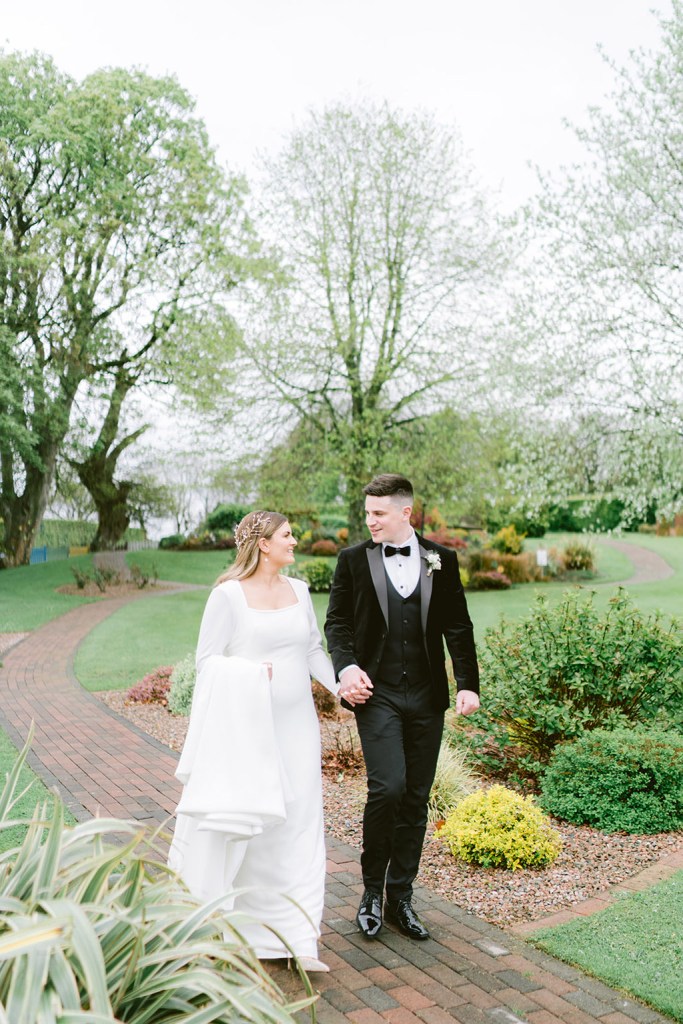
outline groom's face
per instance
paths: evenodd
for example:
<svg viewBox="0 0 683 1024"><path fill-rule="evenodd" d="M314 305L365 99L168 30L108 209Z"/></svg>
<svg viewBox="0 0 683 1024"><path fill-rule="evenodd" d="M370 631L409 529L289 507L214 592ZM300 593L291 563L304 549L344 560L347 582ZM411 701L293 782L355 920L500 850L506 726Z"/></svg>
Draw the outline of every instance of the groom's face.
<svg viewBox="0 0 683 1024"><path fill-rule="evenodd" d="M411 506L403 504L401 500L390 496L376 497L368 495L365 502L366 522L373 540L377 543L401 544L411 533L410 522Z"/></svg>

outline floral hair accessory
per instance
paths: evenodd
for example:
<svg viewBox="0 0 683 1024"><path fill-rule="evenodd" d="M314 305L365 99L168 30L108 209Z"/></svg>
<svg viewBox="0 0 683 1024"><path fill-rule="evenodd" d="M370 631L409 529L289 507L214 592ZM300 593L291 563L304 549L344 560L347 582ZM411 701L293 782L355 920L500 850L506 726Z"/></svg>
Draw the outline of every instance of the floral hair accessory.
<svg viewBox="0 0 683 1024"><path fill-rule="evenodd" d="M239 524L234 533L234 537L237 548L239 548L250 539L261 535L270 522L270 517L267 512L256 512L248 514Z"/></svg>
<svg viewBox="0 0 683 1024"><path fill-rule="evenodd" d="M427 566L427 575L431 576L433 572L441 569L441 558L439 553L435 551L430 551L423 556Z"/></svg>

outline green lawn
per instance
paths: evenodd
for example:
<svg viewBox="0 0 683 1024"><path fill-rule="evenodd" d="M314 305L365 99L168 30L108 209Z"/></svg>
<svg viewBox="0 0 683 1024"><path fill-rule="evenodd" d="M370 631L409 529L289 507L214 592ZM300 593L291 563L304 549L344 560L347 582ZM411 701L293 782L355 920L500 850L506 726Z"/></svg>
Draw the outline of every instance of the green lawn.
<svg viewBox="0 0 683 1024"><path fill-rule="evenodd" d="M588 972L614 987L626 991L679 1021L683 1019L683 871L679 871L669 879L641 892L624 896L604 910L579 921L534 933L533 942L553 955Z"/></svg>
<svg viewBox="0 0 683 1024"><path fill-rule="evenodd" d="M639 608L645 612L659 610L667 614L675 614L679 616L683 615L683 537L657 537L652 535L626 534L621 538L628 543L638 545L659 554L675 570L675 575L663 581L647 584L640 584L631 589L631 593Z"/></svg>
<svg viewBox="0 0 683 1024"><path fill-rule="evenodd" d="M32 817L37 804L47 800L51 807L53 796L26 763L22 767L16 792L22 795L6 819ZM0 780L4 780L17 758L17 751L5 733L0 729ZM0 853L20 844L26 833L26 826L16 825L0 830ZM73 824L75 820L69 811L65 808L65 819L68 824ZM22 792L30 787L26 793Z"/></svg>
<svg viewBox="0 0 683 1024"><path fill-rule="evenodd" d="M98 626L82 644L76 656L76 674L87 689L127 688L158 665L173 663L194 648L207 591L199 591L138 601L124 608ZM0 572L0 631L28 631L87 599L54 593L56 587L73 581L71 566L87 567L92 562L89 555L75 559ZM486 628L497 625L502 615L513 621L527 613L537 593L542 593L552 602L560 599L568 584L552 583L514 587L510 591L469 593L468 600L478 642L482 644ZM128 554L128 560L148 570L155 568L161 579L209 586L223 570L230 555L225 552L181 552L150 550ZM625 539L660 553L675 569L677 574L663 582L639 585L630 590L634 600L646 612L658 608L671 615L683 608L683 538L663 538L628 534ZM605 605L614 591L612 582L629 577L633 570L632 564L624 555L593 538L598 554L599 575L586 586L596 590L596 604ZM324 621L327 595L312 595L321 629ZM561 546L566 537L551 534L541 541L547 546ZM530 548L540 542L529 542Z"/></svg>
<svg viewBox="0 0 683 1024"><path fill-rule="evenodd" d="M683 609L683 538L660 538L649 535L627 534L619 539L655 551L675 569L675 575L666 580L648 584L640 584L626 589L638 607L645 613L660 611L666 616L680 616ZM544 594L550 603L558 601L569 585L565 582L518 585L507 591L469 592L467 598L478 642L482 641L486 629L497 625L502 615L511 622L527 614L537 594ZM598 575L582 584L586 590L595 590L595 607L604 608L614 593L614 584L629 577L634 571L633 563L622 553L601 542L600 536L587 537L597 551ZM525 542L528 548L532 549L542 544L547 547L562 547L567 540L577 539L577 535L548 534L544 538Z"/></svg>
<svg viewBox="0 0 683 1024"><path fill-rule="evenodd" d="M76 675L80 683L88 690L127 689L154 668L175 663L195 649L200 621L209 591L203 589L133 602L106 619L87 636L78 648L74 665Z"/></svg>
<svg viewBox="0 0 683 1024"><path fill-rule="evenodd" d="M98 599L56 593L57 588L63 585L76 583L71 569L92 570L92 556L84 555L73 558L0 571L0 632L19 632L30 631L83 603ZM127 554L128 564L135 563L147 570L156 569L159 579L210 586L225 567L228 552L181 552L146 550Z"/></svg>
<svg viewBox="0 0 683 1024"><path fill-rule="evenodd" d="M71 559L9 569L0 571L0 632L19 632L30 631L68 611L76 606L93 599L56 593L56 587L75 583L71 568L86 569L92 562L91 556L80 556Z"/></svg>

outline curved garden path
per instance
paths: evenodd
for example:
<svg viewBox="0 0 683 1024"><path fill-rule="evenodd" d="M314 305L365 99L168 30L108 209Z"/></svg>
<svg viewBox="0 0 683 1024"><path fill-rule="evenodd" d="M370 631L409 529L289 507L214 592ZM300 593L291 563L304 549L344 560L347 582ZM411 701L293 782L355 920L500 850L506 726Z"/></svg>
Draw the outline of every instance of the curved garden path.
<svg viewBox="0 0 683 1024"><path fill-rule="evenodd" d="M615 582L610 582L609 586L622 586L648 583L666 579L674 575L674 569L659 554L641 546L623 541L601 537L600 544L609 546L621 552L633 563L634 573L627 579Z"/></svg>
<svg viewBox="0 0 683 1024"><path fill-rule="evenodd" d="M415 904L432 931L429 941L416 943L385 926L379 940L369 943L358 934L354 919L362 884L357 850L328 837L328 871L321 955L331 968L330 974L312 977L321 997L316 1006L319 1024L525 1024L580 1024L666 1024L665 1017L532 947L514 934L506 933L422 888L415 891ZM172 817L181 790L173 775L178 755L111 711L79 686L72 668L78 643L99 623L130 599L153 599L144 594L84 604L34 631L5 654L0 674L0 722L16 745L22 747L33 719L36 731L29 762L48 785L57 788L77 820L93 815L121 817L158 824ZM277 982L292 996L302 994L298 976L281 967L272 969Z"/></svg>

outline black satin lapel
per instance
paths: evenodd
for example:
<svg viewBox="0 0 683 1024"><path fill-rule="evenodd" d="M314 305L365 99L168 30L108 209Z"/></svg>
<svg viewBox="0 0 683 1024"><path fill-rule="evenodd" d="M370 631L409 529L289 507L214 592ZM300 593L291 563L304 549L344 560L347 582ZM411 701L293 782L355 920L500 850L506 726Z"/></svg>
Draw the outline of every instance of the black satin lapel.
<svg viewBox="0 0 683 1024"><path fill-rule="evenodd" d="M387 625L389 618L387 585L382 556L382 549L380 544L375 547L367 549L367 556L373 583L381 609Z"/></svg>
<svg viewBox="0 0 683 1024"><path fill-rule="evenodd" d="M425 558L427 551L419 545L420 559L421 604L421 618L423 634L426 634L428 613L432 594L433 580L433 576L427 572L427 564Z"/></svg>

